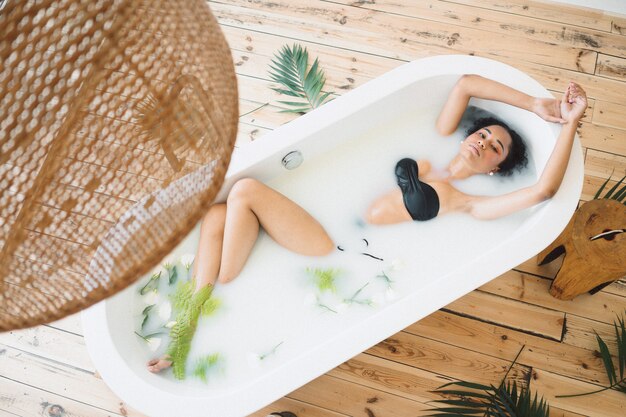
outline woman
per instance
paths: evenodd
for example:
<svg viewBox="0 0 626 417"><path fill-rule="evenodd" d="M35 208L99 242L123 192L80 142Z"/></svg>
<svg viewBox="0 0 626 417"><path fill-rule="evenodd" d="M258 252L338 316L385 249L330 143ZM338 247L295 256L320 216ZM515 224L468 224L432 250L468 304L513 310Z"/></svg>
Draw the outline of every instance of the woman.
<svg viewBox="0 0 626 417"><path fill-rule="evenodd" d="M396 175L399 188L379 198L368 208L365 217L369 224L390 224L415 220L427 220L439 215L454 212L466 212L479 219L493 219L530 207L552 197L559 188L567 166L578 122L588 105L584 90L573 82L569 84L561 100L534 98L500 83L475 75L463 75L454 87L436 122L438 133L448 136L456 130L471 97L501 101L535 113L547 121L562 123L562 128L554 149L539 180L534 185L504 195L491 197L467 195L455 189L449 182L480 174L508 174L525 161L525 147L518 135L504 123L495 119L479 120L479 126L464 139L458 153L445 170L437 171L426 161L401 160L396 167ZM330 253L336 246L321 225L303 209L279 193L253 179L244 179L237 182L231 190L226 203L216 204L211 207L202 222L200 239L193 274L196 279L196 295L202 300L208 298L215 282L227 283L239 274L254 245L260 226L279 244L296 253L312 256L322 256ZM157 372L172 365L170 358L179 346L173 342L167 354L148 363L150 372ZM186 337L189 341L195 330L195 320L188 320Z"/></svg>

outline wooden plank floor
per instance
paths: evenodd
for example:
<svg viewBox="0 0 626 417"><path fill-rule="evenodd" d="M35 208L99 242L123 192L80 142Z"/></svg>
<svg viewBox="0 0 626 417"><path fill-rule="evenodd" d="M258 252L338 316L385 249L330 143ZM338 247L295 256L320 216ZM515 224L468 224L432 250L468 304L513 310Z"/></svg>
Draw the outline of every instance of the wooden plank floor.
<svg viewBox="0 0 626 417"><path fill-rule="evenodd" d="M239 82L241 116L237 146L243 146L295 117L278 113L277 94L269 89L268 62L282 45L297 42L307 47L313 56L319 57L327 77L327 89L342 94L410 60L438 54L468 54L496 59L525 71L558 96L569 79L580 83L587 89L591 104L578 130L585 152L585 178L581 201L589 200L608 175L626 171L626 16L613 16L594 10L527 0L500 1L496 0L222 0L209 2L230 44ZM607 340L614 340L611 321L626 308L626 285L616 282L594 296L585 295L569 302L554 300L547 292L559 264L537 267L532 259L371 348L253 415L263 417L272 411L290 410L302 417L361 417L419 416L437 396L430 391L455 378L495 384L503 377L511 360L522 350L511 376L544 396L550 402L553 416L626 416L626 395L613 391L580 398L554 398L558 394L588 391L608 382L596 349L594 331ZM50 325L0 334L0 416L143 416L113 394L94 369L85 347L78 314Z"/></svg>

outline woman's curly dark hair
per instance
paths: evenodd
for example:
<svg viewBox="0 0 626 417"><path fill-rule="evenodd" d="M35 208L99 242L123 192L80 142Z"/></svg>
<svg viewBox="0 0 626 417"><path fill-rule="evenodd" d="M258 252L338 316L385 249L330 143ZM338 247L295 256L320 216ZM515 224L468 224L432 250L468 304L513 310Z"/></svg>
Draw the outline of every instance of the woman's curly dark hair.
<svg viewBox="0 0 626 417"><path fill-rule="evenodd" d="M505 123L494 117L484 117L476 120L466 133L466 137L485 127L492 125L497 125L502 127L508 132L512 139L511 147L507 156L503 162L498 167L497 175L508 176L512 175L513 171L517 169L519 171L526 167L528 162L526 145L521 137L516 131L512 129Z"/></svg>

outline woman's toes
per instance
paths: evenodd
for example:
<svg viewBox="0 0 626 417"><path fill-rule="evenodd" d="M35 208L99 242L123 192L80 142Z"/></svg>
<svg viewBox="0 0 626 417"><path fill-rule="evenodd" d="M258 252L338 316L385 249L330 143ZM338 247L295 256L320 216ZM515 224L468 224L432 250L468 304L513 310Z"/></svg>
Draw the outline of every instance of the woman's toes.
<svg viewBox="0 0 626 417"><path fill-rule="evenodd" d="M172 362L167 360L164 358L160 358L158 359L154 359L150 360L147 364L147 369L151 372L155 373L159 372L163 369L167 368L171 366Z"/></svg>

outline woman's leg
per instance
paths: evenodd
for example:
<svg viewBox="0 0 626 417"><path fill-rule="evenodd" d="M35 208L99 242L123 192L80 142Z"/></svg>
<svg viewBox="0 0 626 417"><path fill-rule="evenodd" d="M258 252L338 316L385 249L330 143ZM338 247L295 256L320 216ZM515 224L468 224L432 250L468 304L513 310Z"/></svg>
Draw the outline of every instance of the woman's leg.
<svg viewBox="0 0 626 417"><path fill-rule="evenodd" d="M208 284L214 285L218 276L222 253L222 244L224 236L224 231L226 215L226 204L220 203L211 206L208 211L202 219L200 236L197 251L194 260L193 271L192 275L196 280L196 291Z"/></svg>
<svg viewBox="0 0 626 417"><path fill-rule="evenodd" d="M222 203L212 205L202 220L198 248L194 260L192 277L196 278L196 285L195 292L207 285L214 285L218 275L221 258L226 212L226 205ZM173 364L166 354L161 357L150 360L147 364L148 371L156 373L169 367Z"/></svg>
<svg viewBox="0 0 626 417"><path fill-rule="evenodd" d="M218 281L224 283L231 281L240 273L248 257L257 238L260 226L279 244L293 252L310 256L321 256L330 253L334 248L334 243L321 225L314 218L298 205L281 194L256 180L247 178L239 181L234 185L228 196L221 263Z"/></svg>
<svg viewBox="0 0 626 417"><path fill-rule="evenodd" d="M294 252L311 256L321 256L330 253L335 247L333 242L320 224L302 208L278 192L253 179L242 179L235 184L229 194L226 205L222 204L213 205L203 219L199 244L194 264L193 276L197 278L197 290L208 284L214 284L216 275L220 283L226 283L235 278L242 269L258 236L259 226L263 227L276 242ZM172 365L167 356L148 361L148 371L158 372Z"/></svg>

